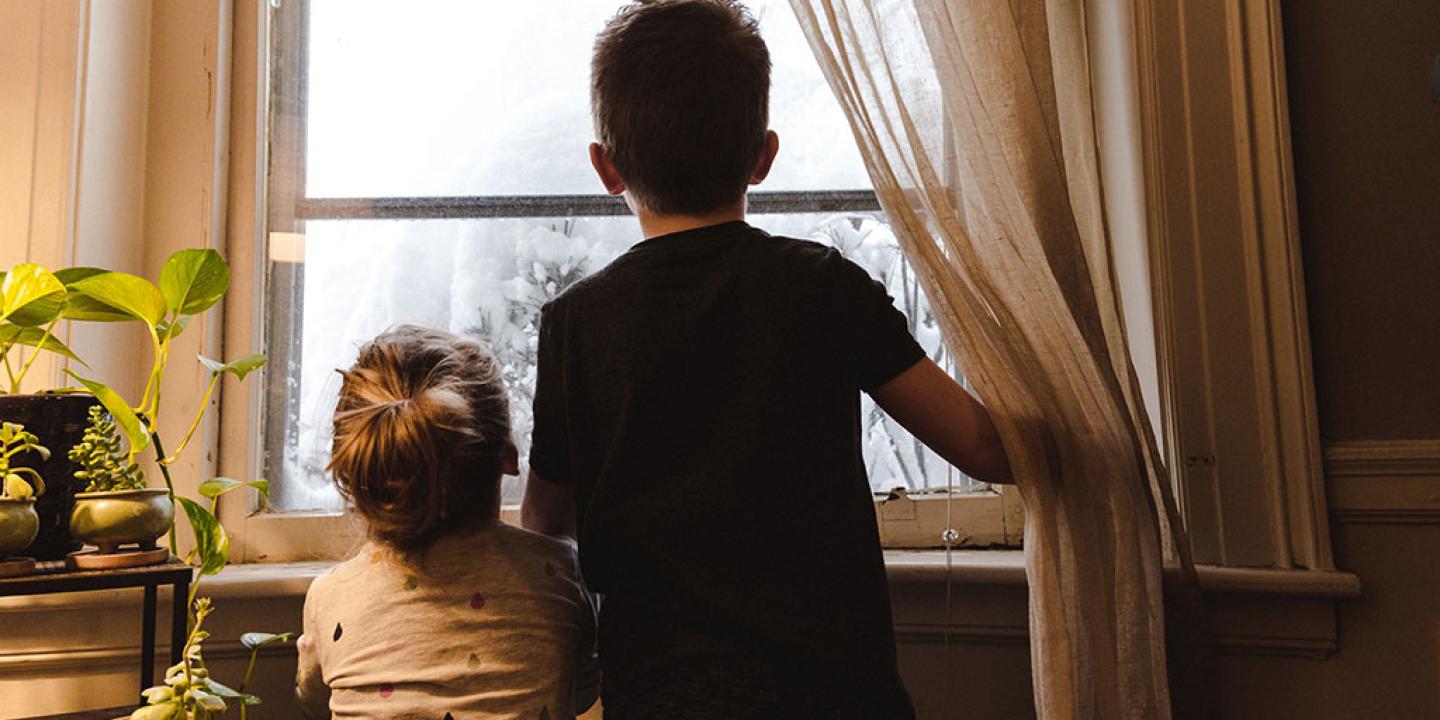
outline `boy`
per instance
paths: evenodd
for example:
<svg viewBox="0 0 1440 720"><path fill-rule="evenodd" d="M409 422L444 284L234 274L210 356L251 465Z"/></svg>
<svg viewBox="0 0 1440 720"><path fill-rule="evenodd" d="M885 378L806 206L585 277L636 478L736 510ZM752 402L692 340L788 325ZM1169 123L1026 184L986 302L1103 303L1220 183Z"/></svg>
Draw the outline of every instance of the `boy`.
<svg viewBox="0 0 1440 720"><path fill-rule="evenodd" d="M584 576L603 599L599 633L605 713L614 718L909 718L915 714L897 672L885 570L859 440L859 391L868 391L885 410L946 459L977 478L1007 480L1009 466L986 410L924 355L882 286L833 250L808 242L770 236L743 223L746 186L763 181L779 148L768 126L769 56L752 16L732 0L658 0L625 6L598 36L592 63L592 107L599 142L590 145L592 165L610 194L624 194L646 238L602 271L578 283L547 306L542 318L530 477L521 517L531 530L578 535Z"/></svg>

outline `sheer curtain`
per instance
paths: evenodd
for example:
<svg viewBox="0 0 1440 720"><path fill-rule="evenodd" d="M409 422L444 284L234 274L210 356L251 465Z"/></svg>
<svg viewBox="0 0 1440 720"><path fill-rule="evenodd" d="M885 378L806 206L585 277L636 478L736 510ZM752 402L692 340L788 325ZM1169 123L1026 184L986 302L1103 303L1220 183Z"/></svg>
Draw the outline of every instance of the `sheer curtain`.
<svg viewBox="0 0 1440 720"><path fill-rule="evenodd" d="M1181 651L1167 673L1166 611L1197 609L1193 568L1177 535L1174 506L1127 351L1102 204L1082 0L790 0L818 60L848 117L877 193L935 308L949 346L999 424L1028 513L1025 541L1035 698L1039 717L1049 720L1193 717L1205 715L1203 697L1191 696L1204 680L1195 644L1172 637L1172 650ZM1180 562L1183 593L1170 609L1165 604L1163 574L1166 558ZM1189 615L1171 621L1171 632L1200 629Z"/></svg>

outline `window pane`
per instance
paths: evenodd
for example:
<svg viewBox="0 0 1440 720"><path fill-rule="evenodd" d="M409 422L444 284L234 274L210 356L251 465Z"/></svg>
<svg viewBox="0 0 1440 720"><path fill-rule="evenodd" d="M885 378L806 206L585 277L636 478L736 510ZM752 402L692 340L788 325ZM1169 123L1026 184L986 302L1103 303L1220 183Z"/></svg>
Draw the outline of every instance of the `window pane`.
<svg viewBox="0 0 1440 720"><path fill-rule="evenodd" d="M374 197L602 193L590 167L586 147L593 138L589 113L589 58L595 35L620 4L614 0L531 0L522 3L428 0L400 4L387 0L310 0L309 9L307 103L302 102L306 144L305 192L311 197ZM781 135L781 155L763 190L838 189L869 188L869 182L847 124L821 74L792 13L785 0L752 0L748 4L760 20L773 60L772 127Z"/></svg>
<svg viewBox="0 0 1440 720"><path fill-rule="evenodd" d="M277 378L292 398L278 405L272 393L270 477L276 479L271 506L284 510L339 509L340 502L323 471L328 458L328 428L340 379L334 370L350 365L359 346L391 325L410 321L486 338L503 362L522 459L528 450L539 307L575 281L604 266L641 237L633 217L612 218L409 221L343 220L306 222L303 244L291 258L304 264L275 263L272 278L294 278L300 292L272 292L271 318L296 331L288 335L272 325L272 349L288 359L289 377ZM911 320L913 332L935 361L952 368L934 317L890 231L877 213L758 215L750 221L774 233L814 239L836 247L885 282L896 302ZM863 397L864 455L874 489L944 487L951 469ZM508 500L519 500L519 481L508 480L503 491ZM972 487L958 473L948 477L959 486ZM287 308L287 297L299 300Z"/></svg>
<svg viewBox="0 0 1440 720"><path fill-rule="evenodd" d="M402 5L371 0L287 0L278 11L273 73L272 202L267 348L270 355L265 436L274 510L336 510L341 502L325 476L330 418L339 381L335 369L349 365L360 344L395 323L415 322L487 337L504 361L522 455L528 443L538 309L568 284L603 266L641 237L633 218L458 220L295 220L295 198L590 194L602 191L589 166L588 64L594 35L620 4L614 0L535 0L525 3L422 0ZM773 57L772 126L781 136L781 155L761 191L868 189L869 183L848 127L785 0L751 0ZM919 288L878 213L757 215L751 221L774 232L832 243L885 282L930 355L949 368L949 360ZM866 461L875 488L971 486L863 398ZM505 497L519 499L519 481L507 481Z"/></svg>

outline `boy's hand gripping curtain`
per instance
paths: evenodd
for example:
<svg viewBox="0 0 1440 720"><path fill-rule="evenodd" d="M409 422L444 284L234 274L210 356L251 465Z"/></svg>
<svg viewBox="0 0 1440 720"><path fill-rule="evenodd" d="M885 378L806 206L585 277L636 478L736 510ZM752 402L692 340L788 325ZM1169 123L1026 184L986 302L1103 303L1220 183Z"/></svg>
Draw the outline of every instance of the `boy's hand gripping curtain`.
<svg viewBox="0 0 1440 720"><path fill-rule="evenodd" d="M941 321L946 339L1001 430L1028 513L1025 539L1035 697L1039 717L1049 720L1149 720L1206 715L1202 699L1189 697L1204 675L1182 657L1167 679L1165 602L1161 576L1166 556L1181 562L1184 590L1171 610L1196 607L1194 578L1159 457L1127 351L1101 199L1083 0L790 0L854 132L876 192ZM1203 626L1172 621L1172 630L1201 633Z"/></svg>

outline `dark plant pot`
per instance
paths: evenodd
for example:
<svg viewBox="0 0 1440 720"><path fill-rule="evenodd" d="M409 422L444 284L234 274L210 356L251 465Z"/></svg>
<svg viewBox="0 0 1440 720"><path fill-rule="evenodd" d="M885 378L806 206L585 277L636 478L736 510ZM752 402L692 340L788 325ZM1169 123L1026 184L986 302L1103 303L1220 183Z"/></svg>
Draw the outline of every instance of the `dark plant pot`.
<svg viewBox="0 0 1440 720"><path fill-rule="evenodd" d="M31 453L21 453L12 458L12 465L35 468L42 476L47 486L45 493L36 499L35 508L39 515L40 525L38 536L24 554L40 560L62 560L67 553L80 549L82 545L71 536L69 525L76 493L84 490L85 482L74 479L73 473L79 468L66 457L70 449L82 440L87 421L88 409L99 402L89 394L40 394L36 395L0 395L0 420L21 424L38 437L40 443L51 451L50 459L42 463L38 455Z"/></svg>

